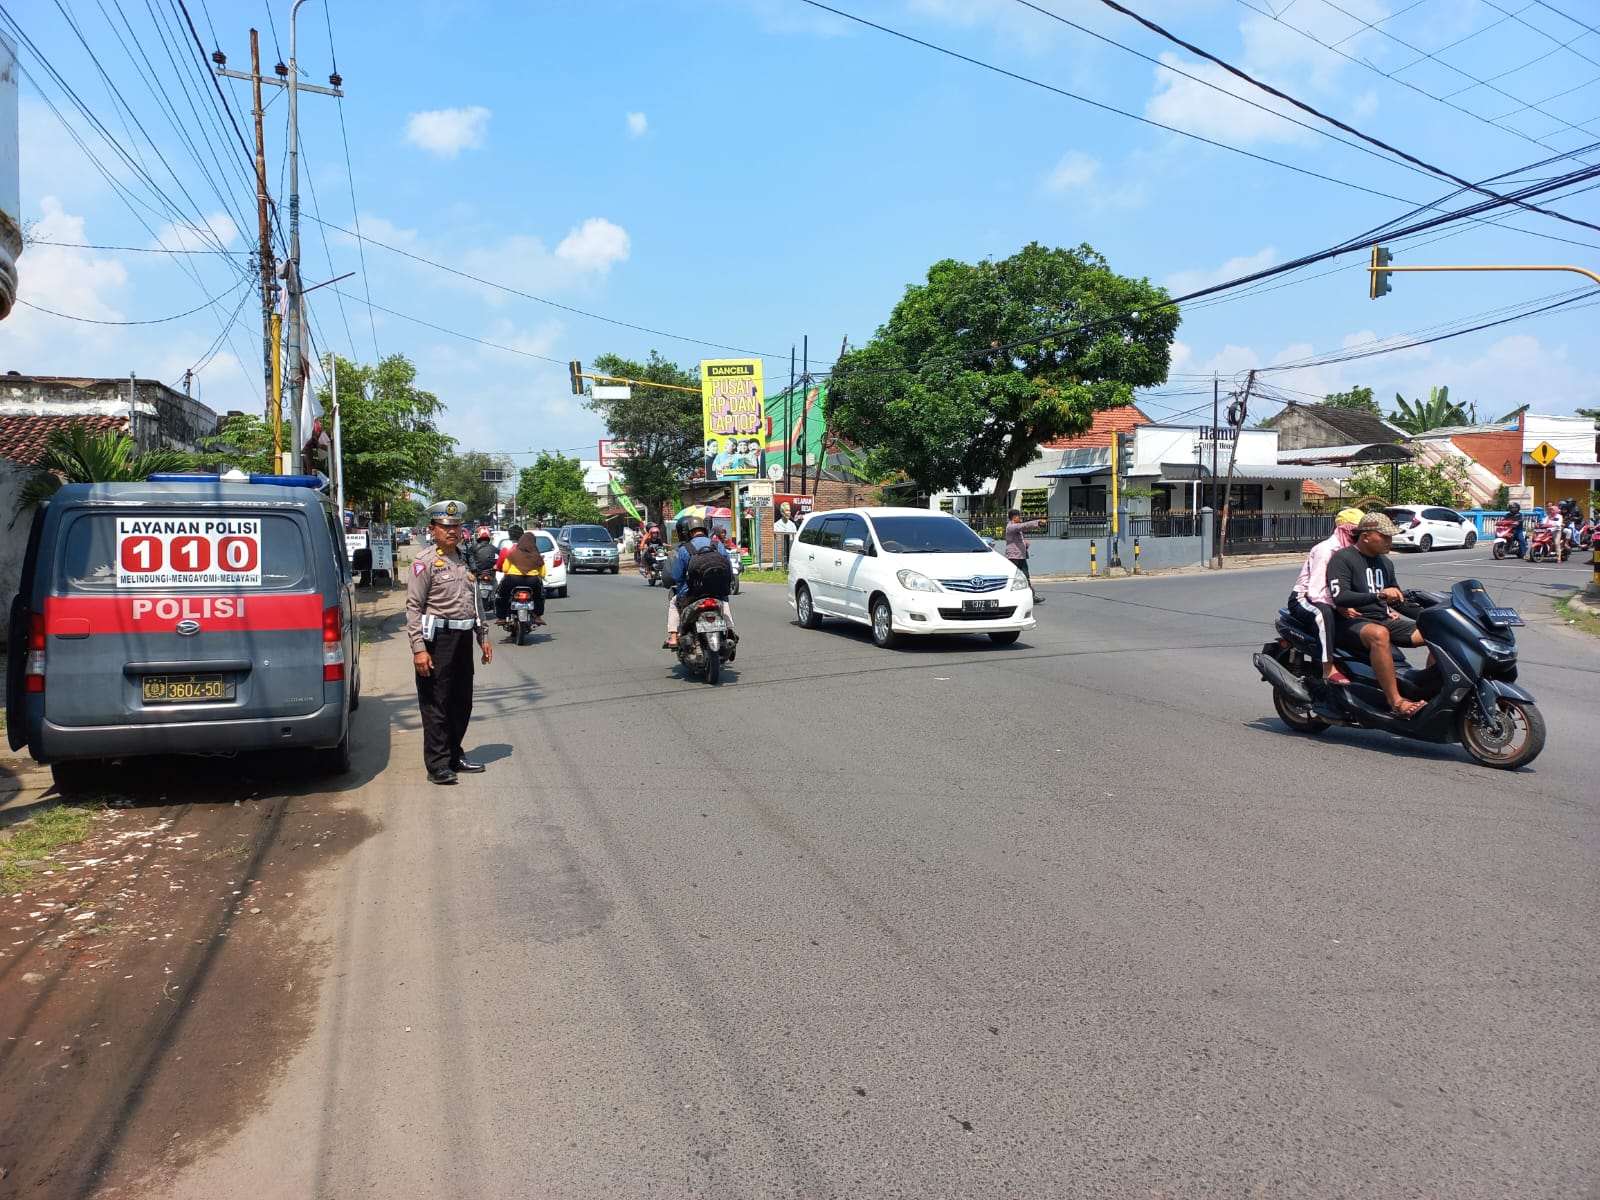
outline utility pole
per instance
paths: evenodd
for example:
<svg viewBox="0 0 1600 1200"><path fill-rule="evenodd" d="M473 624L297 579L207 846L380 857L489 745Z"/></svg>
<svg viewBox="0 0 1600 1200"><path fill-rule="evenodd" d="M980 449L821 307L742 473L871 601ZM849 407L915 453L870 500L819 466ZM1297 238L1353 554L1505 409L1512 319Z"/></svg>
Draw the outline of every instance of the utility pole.
<svg viewBox="0 0 1600 1200"><path fill-rule="evenodd" d="M296 58L296 21L298 9L306 0L294 0L289 23L290 56L288 64L279 63L275 68L276 79L262 77L259 67L258 35L252 29L252 70L250 74L227 70L220 50L213 57L220 75L253 83L257 137L258 206L263 248L263 295L270 327L272 279L268 226L260 85L265 82L288 89L288 153L290 177L290 240L285 282L288 288L287 337L291 422L290 471L296 473L301 469L301 397L305 381L303 338L304 318L299 265L298 118L297 92L305 90L342 99L342 80L337 74L329 75L330 88L299 82ZM282 469L280 388L269 387L269 420L273 431L275 456ZM266 373L272 383L276 341L269 328Z"/></svg>
<svg viewBox="0 0 1600 1200"><path fill-rule="evenodd" d="M1230 405L1228 419L1234 435L1229 457L1227 476L1224 487L1224 499L1220 527L1218 560L1220 561L1226 542L1227 527L1231 513L1231 483L1234 473L1239 439L1247 416L1247 408L1256 370L1252 368L1247 377L1247 382L1243 394Z"/></svg>
<svg viewBox="0 0 1600 1200"><path fill-rule="evenodd" d="M277 343L274 335L275 287L276 272L271 242L265 154L258 31L252 27L250 31L251 61L258 195L258 233L262 296L264 381L267 400L267 417L272 436L274 467L281 463L281 396L274 384L274 361Z"/></svg>

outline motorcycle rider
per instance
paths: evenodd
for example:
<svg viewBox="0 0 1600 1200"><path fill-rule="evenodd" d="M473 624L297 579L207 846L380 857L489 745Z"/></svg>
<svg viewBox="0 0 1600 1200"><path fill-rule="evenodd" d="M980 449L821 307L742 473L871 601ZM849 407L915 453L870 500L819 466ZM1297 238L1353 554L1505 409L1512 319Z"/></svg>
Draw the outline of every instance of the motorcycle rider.
<svg viewBox="0 0 1600 1200"><path fill-rule="evenodd" d="M1292 589L1288 604L1292 611L1311 620L1317 630L1322 651L1321 673L1324 679L1334 684L1347 684L1351 681L1333 662L1335 619L1327 578L1328 563L1334 554L1354 543L1358 526L1364 515L1358 508L1344 508L1335 515L1334 532L1311 550Z"/></svg>
<svg viewBox="0 0 1600 1200"><path fill-rule="evenodd" d="M648 577L649 571L649 565L653 553L656 548L664 545L664 539L659 525L651 524L636 549L636 564L644 576Z"/></svg>
<svg viewBox="0 0 1600 1200"><path fill-rule="evenodd" d="M1390 607L1404 601L1404 594L1397 584L1393 563L1388 554L1397 528L1385 513L1371 513L1360 519L1354 544L1333 554L1327 569L1327 580L1339 622L1338 636L1342 644L1353 651L1366 650L1376 679L1395 717L1412 717L1425 705L1401 696L1391 646L1420 646L1425 644L1417 622Z"/></svg>
<svg viewBox="0 0 1600 1200"><path fill-rule="evenodd" d="M1509 506L1506 519L1513 522L1512 539L1516 547L1516 555L1520 558L1526 558L1528 550L1527 535L1524 526L1524 519L1520 504L1516 501L1512 501Z"/></svg>
<svg viewBox="0 0 1600 1200"><path fill-rule="evenodd" d="M710 548L728 558L728 554L721 544L708 536L708 523L703 517L679 517L676 526L676 532L680 543L670 565L671 588L667 608L667 638L663 645L665 649L676 650L679 642L680 602L688 597L690 586L686 574L690 558L694 552ZM736 641L728 594L711 597L718 600L727 623L729 640Z"/></svg>
<svg viewBox="0 0 1600 1200"><path fill-rule="evenodd" d="M488 526L479 526L476 531L473 545L466 555L468 568L478 577L494 570L497 552L491 541L492 533Z"/></svg>
<svg viewBox="0 0 1600 1200"><path fill-rule="evenodd" d="M513 526L511 531L517 539L501 549L495 568L503 574L497 593L496 616L501 623L507 621L512 592L519 586L527 587L532 591L535 608L534 624L540 626L547 624L544 618L545 601L543 583L546 565L534 534Z"/></svg>

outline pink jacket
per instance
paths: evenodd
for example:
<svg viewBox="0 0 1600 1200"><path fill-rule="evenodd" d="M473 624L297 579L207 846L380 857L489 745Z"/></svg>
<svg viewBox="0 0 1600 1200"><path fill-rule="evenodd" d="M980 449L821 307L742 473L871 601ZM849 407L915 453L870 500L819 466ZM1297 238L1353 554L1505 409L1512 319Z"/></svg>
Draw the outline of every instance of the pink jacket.
<svg viewBox="0 0 1600 1200"><path fill-rule="evenodd" d="M1337 526L1332 535L1315 546L1310 552L1294 585L1293 591L1304 596L1310 603L1331 604L1332 600L1326 577L1328 563L1334 553L1353 544L1357 531L1356 526Z"/></svg>

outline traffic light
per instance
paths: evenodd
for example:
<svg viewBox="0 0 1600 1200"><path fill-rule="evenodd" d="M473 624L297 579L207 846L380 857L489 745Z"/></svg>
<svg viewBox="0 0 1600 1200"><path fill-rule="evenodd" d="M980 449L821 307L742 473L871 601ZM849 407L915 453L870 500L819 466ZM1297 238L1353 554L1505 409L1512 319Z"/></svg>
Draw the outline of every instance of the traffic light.
<svg viewBox="0 0 1600 1200"><path fill-rule="evenodd" d="M1390 276L1391 272L1387 268L1392 264L1392 254L1383 246L1375 244L1372 250L1371 262L1369 270L1369 295L1372 300L1388 294L1391 290Z"/></svg>
<svg viewBox="0 0 1600 1200"><path fill-rule="evenodd" d="M577 360L570 360L569 367L572 394L581 396L583 392L581 362Z"/></svg>
<svg viewBox="0 0 1600 1200"><path fill-rule="evenodd" d="M1117 475L1121 478L1125 479L1130 476L1134 457L1134 435L1130 432L1115 432L1117 461Z"/></svg>

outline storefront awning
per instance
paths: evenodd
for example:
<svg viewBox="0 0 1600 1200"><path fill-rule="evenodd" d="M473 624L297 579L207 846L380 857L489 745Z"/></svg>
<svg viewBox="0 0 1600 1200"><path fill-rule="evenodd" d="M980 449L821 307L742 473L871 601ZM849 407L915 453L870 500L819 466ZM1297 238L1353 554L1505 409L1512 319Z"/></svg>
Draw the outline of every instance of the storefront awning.
<svg viewBox="0 0 1600 1200"><path fill-rule="evenodd" d="M1349 471L1331 466L1306 466L1286 464L1252 464L1236 464L1232 477L1235 482L1300 480L1342 480L1348 478ZM1188 482L1198 480L1210 480L1214 478L1208 465L1191 462L1163 462L1161 466L1161 479L1171 482ZM1215 478L1227 478L1226 469L1220 467Z"/></svg>

